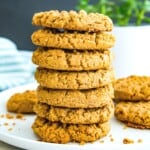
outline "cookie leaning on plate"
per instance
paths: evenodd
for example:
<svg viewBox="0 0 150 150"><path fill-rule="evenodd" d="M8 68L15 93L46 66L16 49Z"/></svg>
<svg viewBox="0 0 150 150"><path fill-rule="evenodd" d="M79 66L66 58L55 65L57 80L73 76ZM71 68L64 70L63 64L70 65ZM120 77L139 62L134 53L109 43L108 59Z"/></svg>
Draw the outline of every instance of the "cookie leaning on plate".
<svg viewBox="0 0 150 150"><path fill-rule="evenodd" d="M139 101L150 101L150 77L146 76L139 76L134 75L130 76L126 78L122 78L117 80L115 83L114 90L115 88L115 99L118 101L122 100Z"/></svg>
<svg viewBox="0 0 150 150"><path fill-rule="evenodd" d="M102 107L108 103L114 96L114 90L111 84L97 89L83 90L62 90L50 89L39 86L37 89L37 93L38 101L43 103L47 103L49 105L61 107L76 108L93 108Z"/></svg>
<svg viewBox="0 0 150 150"><path fill-rule="evenodd" d="M32 126L33 131L40 137L42 141L56 143L64 143L73 142L75 141L80 143L81 142L90 142L95 141L100 138L107 135L110 130L110 126L109 122L107 122L100 124L101 123L85 125L77 124L76 125L70 124L64 124L57 122L58 123L51 122L43 118L37 117Z"/></svg>
<svg viewBox="0 0 150 150"><path fill-rule="evenodd" d="M49 29L39 29L33 33L31 37L32 41L32 43L39 46L55 48L69 49L88 50L105 50L110 48L113 47L113 46L115 42L115 37L111 34L110 34L103 32L94 33L84 32L85 33L74 31L75 32L68 31L64 31Z"/></svg>
<svg viewBox="0 0 150 150"><path fill-rule="evenodd" d="M77 72L58 71L57 71L41 68L37 68L36 72L35 73L35 78L40 85L44 87L55 89L87 89L98 88L108 84L114 81L114 71L112 70L101 70L86 72L87 71Z"/></svg>
<svg viewBox="0 0 150 150"><path fill-rule="evenodd" d="M126 123L127 125L131 127L144 129L145 128L150 128L150 102L140 101L142 102L127 102L123 101L125 102L119 102L116 106L115 111L115 115L117 119L122 121Z"/></svg>
<svg viewBox="0 0 150 150"><path fill-rule="evenodd" d="M112 52L108 50L104 51L87 51L67 50L60 49L42 48L37 48L33 53L32 59L33 63L40 66L41 67L49 69L58 70L78 71L85 70L92 70L105 69L109 69L112 67L112 63L113 57Z"/></svg>
<svg viewBox="0 0 150 150"><path fill-rule="evenodd" d="M22 113L34 113L33 108L33 107L37 101L37 98L36 91L32 90L29 90L25 91L21 93L16 93L9 98L7 102L7 109L9 112Z"/></svg>
<svg viewBox="0 0 150 150"><path fill-rule="evenodd" d="M32 19L32 23L33 25L37 25L45 27L54 28L61 28L69 30L89 31L95 32L100 31L111 31L113 27L113 24L110 18L102 14L96 13L91 13L87 14L86 12L82 10L78 12L74 11L68 11L70 12L65 11L51 10L52 11L47 11L43 12L35 13Z"/></svg>
<svg viewBox="0 0 150 150"><path fill-rule="evenodd" d="M88 124L99 123L103 123L109 121L112 116L112 115L114 112L114 106L112 101L111 100L107 102L105 106L97 108L85 108L87 109L79 108L74 108L76 109L71 108L57 107L51 106L44 103L38 103L34 106L34 110L36 114L40 117L45 118L50 121L54 122L58 122L70 124Z"/></svg>

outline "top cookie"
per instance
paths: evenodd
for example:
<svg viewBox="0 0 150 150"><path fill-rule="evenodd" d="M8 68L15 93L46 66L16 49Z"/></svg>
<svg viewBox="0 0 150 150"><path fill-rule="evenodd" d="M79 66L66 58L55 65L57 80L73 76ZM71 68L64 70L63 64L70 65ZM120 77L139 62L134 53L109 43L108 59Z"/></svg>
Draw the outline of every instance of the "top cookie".
<svg viewBox="0 0 150 150"><path fill-rule="evenodd" d="M91 13L87 14L84 10L78 11L80 12L72 11L68 11L70 12L64 11L59 12L58 10L50 10L52 11L47 11L43 12L35 13L32 19L32 24L35 25L52 28L61 28L69 30L87 31L91 32L106 31L111 31L113 27L113 24L110 18L102 14L96 13Z"/></svg>
<svg viewBox="0 0 150 150"><path fill-rule="evenodd" d="M149 101L150 99L150 77L146 76L137 76L133 75L131 76L130 76L126 78L122 78L117 80L114 87L115 91L115 99L118 100L125 100L140 101L138 100Z"/></svg>

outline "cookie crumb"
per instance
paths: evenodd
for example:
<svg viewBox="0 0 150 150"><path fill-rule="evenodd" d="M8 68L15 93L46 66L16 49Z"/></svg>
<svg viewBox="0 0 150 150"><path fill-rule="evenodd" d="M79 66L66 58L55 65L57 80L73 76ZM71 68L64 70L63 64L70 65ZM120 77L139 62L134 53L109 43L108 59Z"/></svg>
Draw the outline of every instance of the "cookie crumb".
<svg viewBox="0 0 150 150"><path fill-rule="evenodd" d="M14 126L17 124L15 122L11 124Z"/></svg>
<svg viewBox="0 0 150 150"><path fill-rule="evenodd" d="M141 143L144 141L142 139L137 139L139 140L136 142Z"/></svg>
<svg viewBox="0 0 150 150"><path fill-rule="evenodd" d="M84 145L85 143L86 142L82 141L81 140L80 145Z"/></svg>
<svg viewBox="0 0 150 150"><path fill-rule="evenodd" d="M123 144L133 144L134 142L134 140L128 138L124 138L123 140Z"/></svg>
<svg viewBox="0 0 150 150"><path fill-rule="evenodd" d="M19 113L16 115L17 120L18 119L24 120L22 119L24 119L24 115Z"/></svg>
<svg viewBox="0 0 150 150"><path fill-rule="evenodd" d="M112 134L110 134L109 136L111 139L112 135Z"/></svg>
<svg viewBox="0 0 150 150"><path fill-rule="evenodd" d="M2 114L1 113L0 118L4 118L5 116L6 115Z"/></svg>
<svg viewBox="0 0 150 150"><path fill-rule="evenodd" d="M111 133L109 136L111 142L115 141L114 140L113 136L112 135Z"/></svg>
<svg viewBox="0 0 150 150"><path fill-rule="evenodd" d="M123 127L123 129L127 129L128 128L125 124Z"/></svg>
<svg viewBox="0 0 150 150"><path fill-rule="evenodd" d="M100 140L100 143L104 143L104 140Z"/></svg>
<svg viewBox="0 0 150 150"><path fill-rule="evenodd" d="M4 126L8 126L9 125L6 121L4 124Z"/></svg>
<svg viewBox="0 0 150 150"><path fill-rule="evenodd" d="M114 140L113 136L112 138L111 136L110 141L113 142Z"/></svg>
<svg viewBox="0 0 150 150"><path fill-rule="evenodd" d="M12 131L12 128L9 128L8 131Z"/></svg>
<svg viewBox="0 0 150 150"><path fill-rule="evenodd" d="M15 117L11 114L6 114L6 118L9 119L13 119Z"/></svg>

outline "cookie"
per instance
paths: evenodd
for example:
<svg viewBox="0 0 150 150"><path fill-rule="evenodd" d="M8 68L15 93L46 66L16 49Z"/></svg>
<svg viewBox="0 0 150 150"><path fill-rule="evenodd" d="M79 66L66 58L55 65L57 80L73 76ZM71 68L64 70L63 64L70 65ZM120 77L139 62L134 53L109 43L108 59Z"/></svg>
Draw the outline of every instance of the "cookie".
<svg viewBox="0 0 150 150"><path fill-rule="evenodd" d="M97 89L83 90L56 90L46 88L39 86L37 90L37 94L38 100L39 102L46 103L49 105L61 107L78 108L93 108L102 107L108 103L114 96L114 90L111 84Z"/></svg>
<svg viewBox="0 0 150 150"><path fill-rule="evenodd" d="M44 29L39 29L33 33L31 37L33 44L40 46L46 47L57 48L69 49L88 50L106 50L114 46L115 40L114 36L112 34L104 33L106 32L93 33L83 32L85 33L79 32L81 33L74 31L76 32L64 31L64 32L56 30Z"/></svg>
<svg viewBox="0 0 150 150"><path fill-rule="evenodd" d="M146 128L150 128L150 102L146 102L143 101L139 102L119 102L116 106L115 111L115 115L117 119L122 121L126 123L128 126L136 128L142 128L142 129Z"/></svg>
<svg viewBox="0 0 150 150"><path fill-rule="evenodd" d="M77 72L72 72L58 71L48 70L50 69L37 68L36 72L35 73L35 78L40 85L44 87L55 89L88 89L97 88L101 87L110 83L114 80L114 74L113 70L101 70L86 72L87 71Z"/></svg>
<svg viewBox="0 0 150 150"><path fill-rule="evenodd" d="M64 143L73 142L75 141L80 143L85 142L92 142L97 140L105 136L109 133L110 129L110 125L109 122L106 122L102 124L98 123L96 124L84 125L78 124L80 125L74 124L64 124L56 122L57 123L51 122L43 118L37 117L32 126L33 131L40 137L42 141L54 143Z"/></svg>
<svg viewBox="0 0 150 150"><path fill-rule="evenodd" d="M139 76L134 75L130 76L126 78L121 78L117 80L114 87L115 91L115 99L118 100L123 100L138 101L140 100L145 101L149 101L150 99L150 77L146 76Z"/></svg>
<svg viewBox="0 0 150 150"><path fill-rule="evenodd" d="M96 13L91 13L87 14L86 11L82 10L78 12L74 11L68 11L70 12L65 11L51 10L52 11L47 11L43 12L35 13L32 19L32 24L34 25L46 27L53 28L61 28L69 30L87 31L91 32L106 31L111 31L113 27L113 24L110 18L102 14Z"/></svg>
<svg viewBox="0 0 150 150"><path fill-rule="evenodd" d="M98 108L85 108L87 109L79 108L69 108L55 107L48 105L44 103L39 103L35 104L34 109L35 113L40 117L45 118L50 121L54 122L58 122L70 124L88 124L99 123L103 123L109 121L109 120L114 112L114 106L112 100L110 101L108 101L105 106Z"/></svg>
<svg viewBox="0 0 150 150"><path fill-rule="evenodd" d="M35 64L40 66L41 67L49 69L58 70L80 71L85 70L91 70L106 69L110 69L112 66L113 55L112 55L111 51L108 50L104 51L82 51L72 50L74 51L69 50L69 51L61 49L40 48L39 48L33 52L32 61Z"/></svg>
<svg viewBox="0 0 150 150"><path fill-rule="evenodd" d="M16 93L9 98L7 102L7 109L9 112L22 113L34 113L33 108L33 107L37 101L37 98L36 91L32 90L29 90L25 91L21 93Z"/></svg>

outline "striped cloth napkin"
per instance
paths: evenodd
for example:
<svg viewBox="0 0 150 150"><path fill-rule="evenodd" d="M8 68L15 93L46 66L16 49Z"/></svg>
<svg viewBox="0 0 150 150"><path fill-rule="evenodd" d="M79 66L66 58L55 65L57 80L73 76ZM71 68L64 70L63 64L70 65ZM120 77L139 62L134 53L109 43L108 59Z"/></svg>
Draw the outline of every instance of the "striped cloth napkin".
<svg viewBox="0 0 150 150"><path fill-rule="evenodd" d="M34 82L34 76L35 64L34 66L31 61L32 53L30 52L20 50L22 51L19 51L17 50L17 46L11 40L1 37L0 38L0 91L13 87L29 83Z"/></svg>

